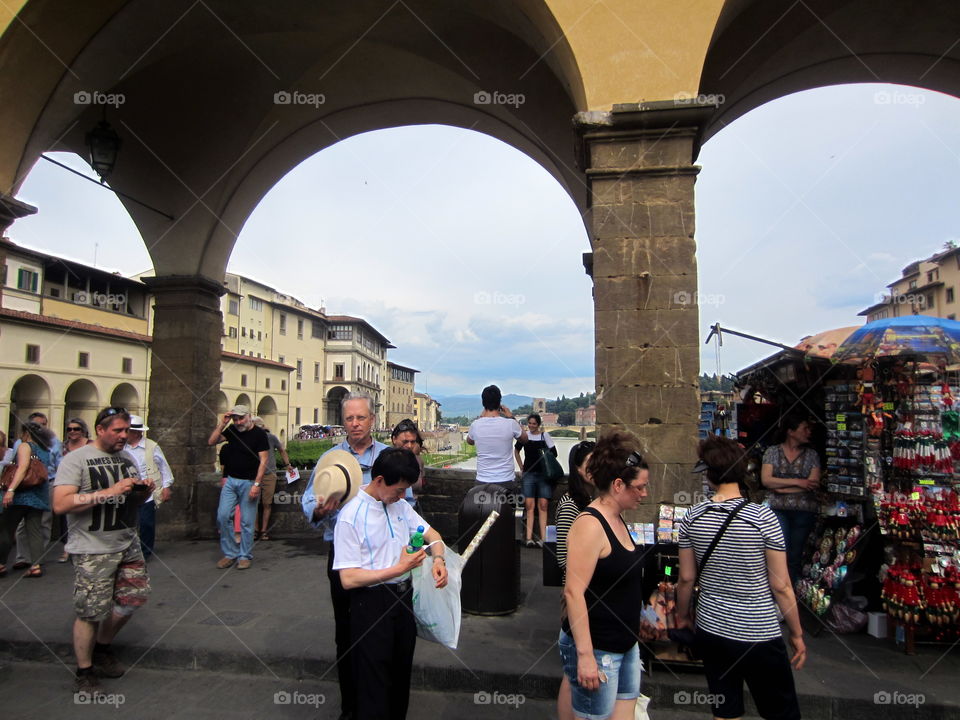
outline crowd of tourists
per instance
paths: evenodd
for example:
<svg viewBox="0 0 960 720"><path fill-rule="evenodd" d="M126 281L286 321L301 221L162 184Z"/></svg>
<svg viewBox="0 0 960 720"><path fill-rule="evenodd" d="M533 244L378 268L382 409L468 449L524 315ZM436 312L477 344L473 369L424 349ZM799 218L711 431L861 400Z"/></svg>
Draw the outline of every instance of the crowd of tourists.
<svg viewBox="0 0 960 720"><path fill-rule="evenodd" d="M74 693L100 693L100 679L121 677L126 670L112 651L112 640L151 593L146 560L154 551L156 506L171 499L171 468L142 418L112 406L98 413L91 432L79 417L67 422L67 440L58 441L41 412L30 415L9 451L3 436L3 499L0 514L0 576L6 575L8 557L17 546L16 567L28 578L43 577L43 562L50 553L74 563ZM369 394L348 394L342 402L345 439L319 458L302 497L302 513L329 543L327 571L335 624L335 646L342 719L406 718L416 635L410 572L427 562L437 589L448 584L443 539L418 510L418 494L423 489L422 437L415 423L406 419L392 430L391 447L374 439L375 405ZM762 717L800 718L792 671L803 667L806 658L781 522L771 509L747 501L745 453L736 442L713 435L698 446L698 466L715 493L689 511L679 529L680 576L677 588L677 630L689 633L703 662L717 718L740 718L746 684ZM557 561L565 576L557 643L563 674L557 701L559 719L633 719L644 673L639 648L650 632L643 619L642 549L633 541L623 514L637 508L649 492L650 470L636 437L620 429L574 445L569 454L568 487L556 509ZM221 570L250 568L256 541L269 539L269 506L277 481L277 453L290 464L281 442L240 404L219 418L207 441L218 446L223 477L217 516ZM498 387L483 390L484 411L471 426L466 441L477 446L477 482L515 482L519 465L525 545L537 547L546 535L547 513L554 486L544 479L547 456L556 456L557 448L534 413L523 428L502 404ZM422 548L407 548L413 535L421 537Z"/></svg>

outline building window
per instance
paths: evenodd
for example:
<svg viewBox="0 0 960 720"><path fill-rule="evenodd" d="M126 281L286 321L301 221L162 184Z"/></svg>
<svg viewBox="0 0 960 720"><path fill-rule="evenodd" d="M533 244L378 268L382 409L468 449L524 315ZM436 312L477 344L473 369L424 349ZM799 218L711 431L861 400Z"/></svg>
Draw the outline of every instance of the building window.
<svg viewBox="0 0 960 720"><path fill-rule="evenodd" d="M237 338L238 333L237 332L237 328L235 327L231 327L229 328L228 329L228 333L230 338Z"/></svg>
<svg viewBox="0 0 960 720"><path fill-rule="evenodd" d="M78 352L78 368L89 368L89 353L85 352Z"/></svg>
<svg viewBox="0 0 960 720"><path fill-rule="evenodd" d="M247 375L245 374L241 374L241 381L240 383L242 387L246 387L247 385Z"/></svg>
<svg viewBox="0 0 960 720"><path fill-rule="evenodd" d="M939 280L939 273L938 269L933 269L927 273L927 283L933 282Z"/></svg>
<svg viewBox="0 0 960 720"><path fill-rule="evenodd" d="M270 389L271 383L270 378L265 378L265 387L266 389Z"/></svg>
<svg viewBox="0 0 960 720"><path fill-rule="evenodd" d="M313 422L314 424L318 424L319 420L319 410L318 408L314 408L313 413Z"/></svg>
<svg viewBox="0 0 960 720"><path fill-rule="evenodd" d="M315 362L314 367L314 382L320 382L320 363Z"/></svg>
<svg viewBox="0 0 960 720"><path fill-rule="evenodd" d="M258 341L261 341L262 339L262 331L258 331L257 333L257 337Z"/></svg>
<svg viewBox="0 0 960 720"><path fill-rule="evenodd" d="M352 326L348 325L333 325L328 329L327 338L329 340L352 340Z"/></svg>
<svg viewBox="0 0 960 720"><path fill-rule="evenodd" d="M915 280L910 280L908 284L908 289L912 290L917 288L917 281Z"/></svg>
<svg viewBox="0 0 960 720"><path fill-rule="evenodd" d="M281 355L278 356L278 361L282 364L286 363L285 362L285 356Z"/></svg>
<svg viewBox="0 0 960 720"><path fill-rule="evenodd" d="M302 359L297 359L296 364L296 377L298 381L302 380L302 373L303 363Z"/></svg>
<svg viewBox="0 0 960 720"><path fill-rule="evenodd" d="M295 423L298 427L301 423L301 408L296 406L295 411Z"/></svg>
<svg viewBox="0 0 960 720"><path fill-rule="evenodd" d="M132 358L122 358L122 374L133 374L133 362Z"/></svg>
<svg viewBox="0 0 960 720"><path fill-rule="evenodd" d="M313 338L323 338L323 326L321 321L317 320L312 320L312 326L311 333Z"/></svg>
<svg viewBox="0 0 960 720"><path fill-rule="evenodd" d="M296 388L298 391L302 389L302 383L299 381L297 381L296 386Z"/></svg>
<svg viewBox="0 0 960 720"><path fill-rule="evenodd" d="M26 354L25 361L28 363L35 364L39 363L40 357L40 348L38 345L26 344Z"/></svg>
<svg viewBox="0 0 960 720"><path fill-rule="evenodd" d="M250 296L249 301L250 309L256 311L262 311L263 305L262 300L256 297Z"/></svg>
<svg viewBox="0 0 960 720"><path fill-rule="evenodd" d="M286 335L286 314L279 314L279 335Z"/></svg>
<svg viewBox="0 0 960 720"><path fill-rule="evenodd" d="M334 380L344 380L344 363L336 363L334 367Z"/></svg>
<svg viewBox="0 0 960 720"><path fill-rule="evenodd" d="M50 296L56 298L61 298L61 292L60 288L54 287L50 287L49 292Z"/></svg>
<svg viewBox="0 0 960 720"><path fill-rule="evenodd" d="M301 340L303 339L303 333L304 323L303 319L298 318L297 323L297 338Z"/></svg>
<svg viewBox="0 0 960 720"><path fill-rule="evenodd" d="M17 289L33 292L37 292L39 273L22 268L21 267L18 271Z"/></svg>
<svg viewBox="0 0 960 720"><path fill-rule="evenodd" d="M243 337L246 337L246 328L244 327L241 328L241 333Z"/></svg>
<svg viewBox="0 0 960 720"><path fill-rule="evenodd" d="M951 287L946 289L946 293L945 302L950 303L954 302L954 289L955 288Z"/></svg>
<svg viewBox="0 0 960 720"><path fill-rule="evenodd" d="M236 299L230 299L228 302L228 313L234 315L239 315L239 301Z"/></svg>
<svg viewBox="0 0 960 720"><path fill-rule="evenodd" d="M287 383L285 379L284 379L282 380L281 381L281 391L286 391L287 387Z"/></svg>

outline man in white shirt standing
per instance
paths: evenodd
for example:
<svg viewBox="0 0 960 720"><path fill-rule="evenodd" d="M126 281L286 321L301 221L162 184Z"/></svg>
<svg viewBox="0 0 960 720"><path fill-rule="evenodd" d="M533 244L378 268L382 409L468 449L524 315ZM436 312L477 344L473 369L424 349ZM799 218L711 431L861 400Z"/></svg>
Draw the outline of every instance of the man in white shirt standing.
<svg viewBox="0 0 960 720"><path fill-rule="evenodd" d="M526 443L527 433L514 418L512 412L502 404L501 390L494 384L483 389L481 397L484 409L480 416L472 423L467 435L467 443L477 446L477 483L514 483L516 469L514 453L514 442Z"/></svg>
<svg viewBox="0 0 960 720"><path fill-rule="evenodd" d="M137 464L141 478L149 478L156 484L157 490L141 505L139 513L139 534L141 547L145 561L150 558L154 551L156 518L156 508L158 504L168 501L171 495L171 487L174 481L171 469L159 445L155 442L145 438L145 432L149 430L141 416L131 415L126 444L124 450L133 457Z"/></svg>
<svg viewBox="0 0 960 720"><path fill-rule="evenodd" d="M335 556L332 569L339 572L342 587L350 593L350 613L351 635L354 645L351 653L357 685L355 704L357 718L384 720L404 720L409 703L410 680L417 633L413 609L411 571L420 566L428 556L423 548L411 553L407 548L412 534L421 527L426 544L436 542L431 549L432 573L437 589L447 585L447 571L443 556L445 547L439 534L403 500L406 490L419 479L419 464L411 450L388 447L379 453L371 469L372 481L340 510L335 530Z"/></svg>

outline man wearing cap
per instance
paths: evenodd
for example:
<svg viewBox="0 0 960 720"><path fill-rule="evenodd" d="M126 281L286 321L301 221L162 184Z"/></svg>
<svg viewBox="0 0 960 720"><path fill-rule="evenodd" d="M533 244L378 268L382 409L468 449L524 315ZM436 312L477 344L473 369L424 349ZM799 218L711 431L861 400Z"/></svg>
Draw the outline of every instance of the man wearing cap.
<svg viewBox="0 0 960 720"><path fill-rule="evenodd" d="M417 631L412 602L413 591L410 573L427 559L424 547L408 553L410 536L421 529L426 542L431 544L431 569L436 588L447 585L447 571L443 555L445 547L439 534L402 499L406 491L419 477L420 467L413 452L402 448L388 448L379 454L372 469L373 480L341 509L335 531L336 555L333 566L350 595L351 636L354 642L352 657L355 676L362 681L356 696L356 717L362 720L404 720L409 703L410 681Z"/></svg>
<svg viewBox="0 0 960 720"><path fill-rule="evenodd" d="M346 720L355 717L356 682L350 655L351 644L350 625L350 596L342 586L339 573L332 569L335 557L334 528L336 524L339 503L337 498L318 497L312 490L319 463L315 468L302 499L302 508L311 526L324 531L324 539L330 542L327 571L335 620L335 636L338 676L341 699L341 719ZM337 450L348 452L358 461L361 468L364 486L371 482L371 469L376 459L387 446L373 439L372 432L375 421L374 401L370 395L365 393L348 393L341 401L343 425L347 433L347 439L327 452Z"/></svg>
<svg viewBox="0 0 960 720"><path fill-rule="evenodd" d="M153 554L155 542L156 509L159 504L169 500L174 479L169 465L160 447L155 441L145 438L145 432L149 430L141 416L131 414L125 449L136 461L141 477L153 480L157 487L141 506L139 514L139 532L141 548L145 559L149 559Z"/></svg>
<svg viewBox="0 0 960 720"><path fill-rule="evenodd" d="M277 472L276 451L281 454L286 467L290 466L289 457L281 441L265 425L264 421L258 416L253 416L254 426L261 429L267 434L269 446L267 467L263 478L261 496L262 518L260 522L260 528L256 536L259 540L271 541L268 531L271 516L273 500L278 480Z"/></svg>
<svg viewBox="0 0 960 720"><path fill-rule="evenodd" d="M262 482L268 462L269 444L265 431L255 426L247 405L236 405L222 417L208 439L208 445L214 445L227 440L227 445L221 450L220 455L225 481L221 489L217 518L220 532L220 544L223 556L217 563L217 568L226 569L236 563L239 570L247 569L251 566L255 523ZM233 515L238 503L241 509L241 540L238 546L233 531Z"/></svg>

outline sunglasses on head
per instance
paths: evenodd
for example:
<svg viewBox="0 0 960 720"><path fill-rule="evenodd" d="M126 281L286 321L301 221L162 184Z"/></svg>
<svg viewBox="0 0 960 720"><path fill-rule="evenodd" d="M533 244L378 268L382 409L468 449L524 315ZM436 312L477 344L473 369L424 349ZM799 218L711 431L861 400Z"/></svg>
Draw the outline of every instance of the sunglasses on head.
<svg viewBox="0 0 960 720"><path fill-rule="evenodd" d="M98 427L103 420L109 417L127 413L126 409L121 407L109 407L100 412L95 423Z"/></svg>
<svg viewBox="0 0 960 720"><path fill-rule="evenodd" d="M626 460L626 467L635 467L641 465L643 461L642 455L635 451L630 454Z"/></svg>

